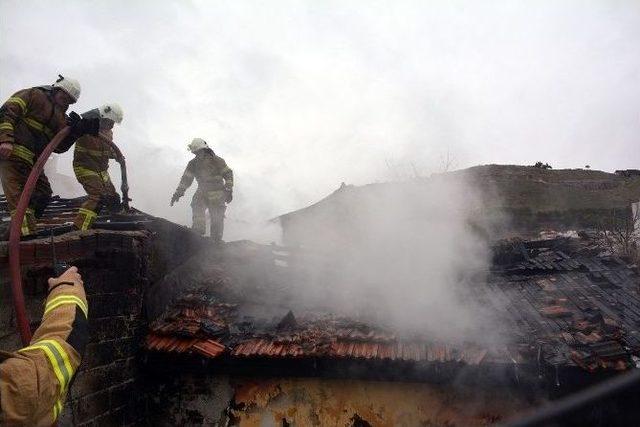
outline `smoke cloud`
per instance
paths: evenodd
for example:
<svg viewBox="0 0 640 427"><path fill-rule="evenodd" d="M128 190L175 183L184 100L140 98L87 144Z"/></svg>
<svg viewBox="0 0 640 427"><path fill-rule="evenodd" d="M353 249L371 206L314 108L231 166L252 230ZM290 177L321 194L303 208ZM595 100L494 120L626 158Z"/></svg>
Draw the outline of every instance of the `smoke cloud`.
<svg viewBox="0 0 640 427"><path fill-rule="evenodd" d="M484 214L484 197L482 191L461 175L449 175L430 179L357 187L344 187L319 205L290 220L287 230L296 242L304 245L303 256L298 255L291 262L298 302L386 325L392 325L404 334L424 334L429 337L452 341L479 339L485 342L498 336L489 337L496 329L490 314L476 301L473 289L483 286L490 261L490 237L495 226Z"/></svg>
<svg viewBox="0 0 640 427"><path fill-rule="evenodd" d="M168 201L190 156L185 147L194 136L204 137L237 173L235 200L228 210L226 239L251 238L270 242L278 234L262 228L267 219L311 203L330 193L342 182L363 184L416 175L426 176L446 165L459 168L484 163L533 164L537 159L557 167L590 167L608 170L637 167L640 99L639 69L640 5L634 1L587 3L581 1L403 2L271 2L267 3L184 1L63 1L55 2L5 0L0 3L0 58L4 75L0 82L0 97L5 99L20 88L52 82L59 72L80 79L84 92L74 110L83 112L110 101L120 102L125 112L124 123L113 132L127 158L134 207L185 224L190 224L189 194L176 206L169 208ZM59 157L58 171L72 176L70 152Z"/></svg>
<svg viewBox="0 0 640 427"><path fill-rule="evenodd" d="M637 168L640 100L640 5L637 1L599 2L567 1L411 2L251 2L70 0L55 2L6 0L0 3L0 61L3 70L0 98L5 99L18 89L52 82L59 72L80 79L84 93L72 109L81 113L113 100L123 106L126 118L113 133L127 160L133 205L145 212L189 225L191 189L178 205L168 208L170 197L190 156L185 147L193 137L203 137L236 173L235 197L227 212L225 240L250 238L264 243L279 239L280 230L267 219L311 204L335 190L341 182L358 185L419 178L402 184L387 184L343 192L354 198L347 213L354 223L327 222L332 232L318 233L311 247L333 261L329 264L305 258L296 293L299 304L327 305L365 317L392 322L407 331L419 330L461 339L477 331L483 309L464 290L486 270L488 255L486 240L475 232L479 229L490 230L495 224L479 224L477 210L482 204L480 191L465 180L446 182L421 180L434 172L486 163L532 164L539 160L558 168L586 166L606 170ZM82 189L71 179L53 179L54 190L63 195L82 195ZM50 168L73 178L70 152L58 157ZM118 169L112 166L111 175L118 184Z"/></svg>

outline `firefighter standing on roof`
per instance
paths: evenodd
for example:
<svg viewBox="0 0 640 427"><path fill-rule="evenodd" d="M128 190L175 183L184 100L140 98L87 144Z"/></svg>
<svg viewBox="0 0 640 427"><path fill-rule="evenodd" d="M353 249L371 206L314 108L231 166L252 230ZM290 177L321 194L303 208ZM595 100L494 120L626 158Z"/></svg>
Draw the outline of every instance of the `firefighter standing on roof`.
<svg viewBox="0 0 640 427"><path fill-rule="evenodd" d="M233 180L233 172L222 158L215 155L213 151L202 138L194 138L188 147L191 152L195 154L195 158L190 161L171 200L171 206L181 198L192 183L195 177L198 187L193 197L191 205L193 213L193 222L192 229L198 233L204 235L206 231L206 210L209 210L211 221L211 238L216 242L220 242L223 236L224 216L226 208L226 203L232 202Z"/></svg>
<svg viewBox="0 0 640 427"><path fill-rule="evenodd" d="M70 134L54 151L60 153L67 151L73 143L80 135L91 131L91 123L83 120L74 112L67 118L66 112L70 104L75 103L80 95L80 85L76 79L60 77L52 86L42 86L21 90L12 95L0 108L0 179L12 215L14 214L21 193L34 164L41 153L58 131L68 124L73 128ZM51 197L52 191L46 176L42 173L39 177L27 210L22 221L21 230L22 236L36 233L36 218L41 216Z"/></svg>
<svg viewBox="0 0 640 427"><path fill-rule="evenodd" d="M113 133L112 129L115 123L121 124L123 117L123 112L118 104L113 103L104 105L98 109L92 110L84 114L83 117L100 117L100 128L98 136L88 135L82 136L76 143L74 152L73 167L75 175L88 194L87 200L82 204L74 221L75 227L80 230L88 230L103 207L113 211L120 208L120 198L111 181L108 171L109 159L115 159L118 163L122 163L124 159L119 150L113 143Z"/></svg>
<svg viewBox="0 0 640 427"><path fill-rule="evenodd" d="M49 279L49 294L46 300L42 322L34 334L29 346L14 353L0 351L0 426L51 426L60 414L72 380L81 360L88 338L88 308L82 279L76 267L71 267L58 278Z"/></svg>

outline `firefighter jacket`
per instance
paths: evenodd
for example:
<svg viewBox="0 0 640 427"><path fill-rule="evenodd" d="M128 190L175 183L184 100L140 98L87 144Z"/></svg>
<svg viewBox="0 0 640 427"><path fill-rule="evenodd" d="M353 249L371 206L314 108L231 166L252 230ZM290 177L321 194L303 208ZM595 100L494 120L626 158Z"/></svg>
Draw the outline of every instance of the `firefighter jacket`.
<svg viewBox="0 0 640 427"><path fill-rule="evenodd" d="M211 149L204 149L197 152L196 157L189 162L177 188L176 194L182 196L188 187L189 188L195 178L198 184L198 192L205 192L220 191L225 190L230 192L233 188L233 172L222 158L215 155Z"/></svg>
<svg viewBox="0 0 640 427"><path fill-rule="evenodd" d="M61 284L51 290L47 298L41 325L36 331L29 346L14 353L0 352L0 358L4 360L0 365L0 426L50 426L54 423L61 411L71 383L81 360L88 337L88 308L83 284Z"/></svg>
<svg viewBox="0 0 640 427"><path fill-rule="evenodd" d="M10 143L14 145L10 159L20 161L32 166L45 147L55 135L59 131L66 125L66 112L54 104L52 96L53 88L46 86L20 90L10 97L0 108L0 143ZM73 142L72 138L68 138L58 146L55 152L59 153L67 151Z"/></svg>
<svg viewBox="0 0 640 427"><path fill-rule="evenodd" d="M103 179L108 167L109 159L116 159L117 155L113 147L112 142L113 134L110 128L105 130L101 130L98 136L86 135L79 138L76 142L74 151L73 166L75 174L79 178L92 175L100 175Z"/></svg>

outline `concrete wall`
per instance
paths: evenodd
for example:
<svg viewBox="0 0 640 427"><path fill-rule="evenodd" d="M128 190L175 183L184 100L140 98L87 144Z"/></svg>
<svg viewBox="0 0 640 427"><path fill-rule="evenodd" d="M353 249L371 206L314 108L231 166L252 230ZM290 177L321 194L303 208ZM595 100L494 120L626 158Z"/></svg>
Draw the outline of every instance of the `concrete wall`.
<svg viewBox="0 0 640 427"><path fill-rule="evenodd" d="M420 383L385 382L312 378L242 378L211 374L205 377L190 372L177 376L159 375L147 383L150 398L149 419L152 425L165 426L181 425L240 426L256 427L285 426L447 426L455 425L480 426L494 423L520 410L531 407L531 403L502 389L484 389L480 392L455 386L441 387Z"/></svg>
<svg viewBox="0 0 640 427"><path fill-rule="evenodd" d="M148 399L148 424L160 427L187 426L198 426L225 427L229 425L229 405L233 398L233 390L229 377L225 375L218 376L206 379L198 375L164 375L160 373L147 378L146 391Z"/></svg>

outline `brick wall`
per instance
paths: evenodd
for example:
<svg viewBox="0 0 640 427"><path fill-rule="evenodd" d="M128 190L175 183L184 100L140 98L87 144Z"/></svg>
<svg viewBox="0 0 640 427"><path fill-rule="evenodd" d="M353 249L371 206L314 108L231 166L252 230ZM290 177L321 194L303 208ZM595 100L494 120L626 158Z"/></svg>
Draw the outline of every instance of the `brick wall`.
<svg viewBox="0 0 640 427"><path fill-rule="evenodd" d="M143 300L153 278L161 277L172 264L169 260L176 262L187 257L199 247L200 240L186 229L158 219L152 231L94 231L68 234L55 238L57 258L78 266L84 280L89 306L89 341L84 358L70 390L70 396L59 419L59 426L122 426L143 424L146 417L146 404L140 382L138 357L146 329L146 321L143 310ZM29 318L34 330L40 321L46 292L46 279L52 275L51 262L51 246L47 238L21 243L21 262L23 266L23 285ZM21 347L16 328L8 275L6 242L0 242L0 348L10 351Z"/></svg>
<svg viewBox="0 0 640 427"><path fill-rule="evenodd" d="M70 392L70 398L60 419L60 425L84 426L89 425L135 425L144 415L144 403L139 392L139 378L136 357L145 332L142 304L144 293L148 286L147 273L149 267L149 237L146 233L130 234L97 234L96 247L90 239L83 239L81 243L93 249L93 255L89 252L75 263L82 273L85 282L90 313L89 328L89 340L83 361Z"/></svg>

